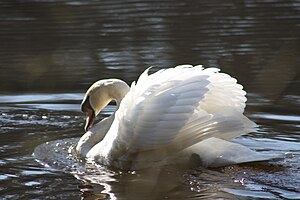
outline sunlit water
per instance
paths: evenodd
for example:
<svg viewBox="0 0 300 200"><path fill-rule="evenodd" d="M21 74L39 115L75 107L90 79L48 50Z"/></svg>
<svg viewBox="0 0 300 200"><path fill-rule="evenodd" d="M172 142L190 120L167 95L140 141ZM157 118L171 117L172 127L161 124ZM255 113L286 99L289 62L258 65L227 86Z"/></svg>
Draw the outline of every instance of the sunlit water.
<svg viewBox="0 0 300 200"><path fill-rule="evenodd" d="M245 1L238 3L226 3L222 1L162 1L155 3L148 1L53 1L0 1L0 70L0 199L115 199L219 199L300 199L300 121L299 66L300 4L296 1ZM258 151L286 154L284 159L261 163L252 163L213 169L206 169L199 166L173 166L137 171L122 171L101 166L86 165L70 156L67 150L83 134L84 118L79 106L85 91L90 84L98 79L112 77L122 78L129 83L137 78L140 73L149 66L154 65L156 69L173 66L184 63L201 64L211 67L217 67L237 78L249 93L246 114L252 120L260 125L258 131L233 140ZM42 144L49 145L53 151L48 154L56 156L54 161L50 156L48 165L36 161L32 154L35 148ZM111 104L101 114L100 119L114 111L115 107Z"/></svg>
<svg viewBox="0 0 300 200"><path fill-rule="evenodd" d="M180 199L190 198L194 199L223 197L228 199L244 197L279 199L284 198L292 199L299 198L300 174L300 157L299 139L296 132L285 133L276 131L272 126L288 126L292 129L296 129L299 124L299 117L271 113L248 114L257 122L263 125L258 133L248 135L234 140L256 150L275 152L286 154L285 159L269 162L248 164L212 169L206 169L199 166L168 166L158 169L152 169L137 171L122 171L108 168L103 166L85 165L83 161L77 160L68 153L69 147L76 143L77 139L65 139L69 138L78 138L82 133L84 118L79 110L79 101L84 94L44 94L42 95L17 95L1 96L1 138L1 173L0 177L1 187L1 195L5 198L57 198L68 199L86 197L129 199L136 199L149 197L149 199L161 199L165 197ZM34 148L43 143L49 146L50 151L42 155L47 157L46 163L37 163L32 155ZM114 106L108 106L104 111L102 117L114 111ZM254 101L250 107L256 107ZM272 121L277 124L269 126Z"/></svg>

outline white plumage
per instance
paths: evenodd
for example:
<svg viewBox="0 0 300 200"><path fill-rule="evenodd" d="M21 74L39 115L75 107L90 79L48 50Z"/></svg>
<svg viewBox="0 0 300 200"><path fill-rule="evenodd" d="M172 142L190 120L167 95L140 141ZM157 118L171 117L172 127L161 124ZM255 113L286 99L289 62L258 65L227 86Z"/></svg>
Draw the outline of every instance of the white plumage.
<svg viewBox="0 0 300 200"><path fill-rule="evenodd" d="M196 147L203 141L209 138L218 138L225 140L214 140L219 141L229 140L240 135L254 131L256 125L243 115L246 99L244 89L235 79L224 73L220 73L219 69L213 68L204 69L200 66L181 65L174 68L161 70L148 76L148 69L141 75L136 83L132 83L130 88L122 81L115 79L109 79L96 82L87 92L81 108L88 113L88 119L92 116L91 112L98 114L104 105L99 101L108 102L115 99L118 106L117 110L113 115L97 124L83 135L76 148L81 155L100 163L121 168L138 168L150 166L156 163L180 162L193 153L198 153ZM184 155L184 159L179 155Z"/></svg>

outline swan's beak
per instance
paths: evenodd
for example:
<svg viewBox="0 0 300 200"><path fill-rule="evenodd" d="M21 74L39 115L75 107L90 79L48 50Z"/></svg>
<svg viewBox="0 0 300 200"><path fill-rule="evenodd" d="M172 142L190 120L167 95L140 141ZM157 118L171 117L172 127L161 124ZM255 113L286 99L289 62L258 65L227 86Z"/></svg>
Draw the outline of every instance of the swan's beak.
<svg viewBox="0 0 300 200"><path fill-rule="evenodd" d="M90 106L89 97L87 97L83 102L81 105L81 111L85 113L87 118L86 119L86 123L84 129L86 131L87 131L92 128L94 121L95 117L95 113L91 105Z"/></svg>

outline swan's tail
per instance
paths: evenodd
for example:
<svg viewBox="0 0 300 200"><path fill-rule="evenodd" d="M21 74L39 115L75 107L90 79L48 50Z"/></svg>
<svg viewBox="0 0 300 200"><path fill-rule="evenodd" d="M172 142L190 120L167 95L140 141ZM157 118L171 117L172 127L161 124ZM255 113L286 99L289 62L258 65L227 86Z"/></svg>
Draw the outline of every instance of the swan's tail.
<svg viewBox="0 0 300 200"><path fill-rule="evenodd" d="M241 135L249 133L254 132L257 126L254 122L251 121L241 113L233 113L230 115L220 115L208 114L203 111L199 111L194 114L192 119L182 128L180 132L170 145L168 148L172 149L171 151L177 150L179 151L191 146L206 139L213 137L228 140L232 139Z"/></svg>

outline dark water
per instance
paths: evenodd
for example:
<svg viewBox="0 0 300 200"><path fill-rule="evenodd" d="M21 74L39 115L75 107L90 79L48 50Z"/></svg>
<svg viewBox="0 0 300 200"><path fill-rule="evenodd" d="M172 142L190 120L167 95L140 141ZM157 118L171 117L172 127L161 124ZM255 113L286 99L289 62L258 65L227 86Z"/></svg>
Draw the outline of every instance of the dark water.
<svg viewBox="0 0 300 200"><path fill-rule="evenodd" d="M300 199L300 83L300 1L294 1L174 1L88 1L40 0L0 1L0 144L0 199L115 199L219 199ZM121 78L129 83L137 78L140 73L150 65L160 69L186 63L193 64L203 64L208 67L217 67L237 78L248 92L248 103L246 115L261 126L257 132L234 140L259 151L274 152L287 154L285 159L267 163L249 164L213 169L205 169L198 167L183 168L175 166L149 170L123 172L102 167L81 172L72 173L66 169L46 167L35 161L32 155L35 147L48 141L79 137L83 134L84 115L80 113L79 104L87 87L96 80L110 77ZM114 107L110 106L103 111L102 117L113 112ZM56 146L62 149L71 144L64 140Z"/></svg>

